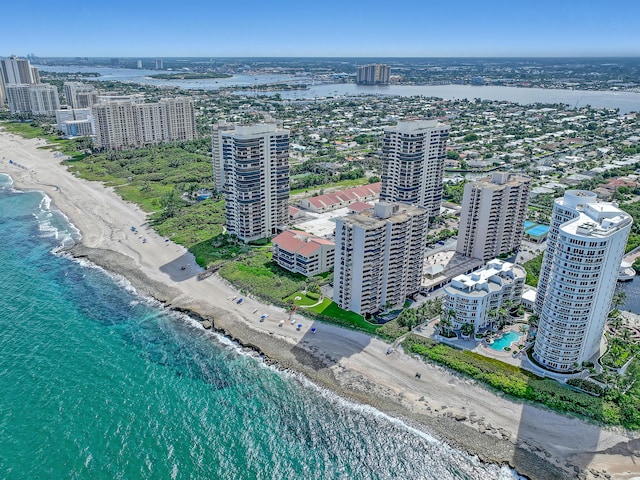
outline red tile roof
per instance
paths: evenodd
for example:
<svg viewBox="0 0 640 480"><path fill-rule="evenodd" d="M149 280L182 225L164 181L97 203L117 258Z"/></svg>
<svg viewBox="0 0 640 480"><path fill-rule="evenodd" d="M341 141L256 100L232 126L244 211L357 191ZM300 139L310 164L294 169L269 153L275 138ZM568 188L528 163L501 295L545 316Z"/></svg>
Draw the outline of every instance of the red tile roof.
<svg viewBox="0 0 640 480"><path fill-rule="evenodd" d="M360 212L373 208L373 204L358 201L349 205L349 209L354 212Z"/></svg>
<svg viewBox="0 0 640 480"><path fill-rule="evenodd" d="M281 249L291 253L297 253L308 257L323 245L327 245L331 246L336 245L332 242L301 231L288 230L273 238L272 243Z"/></svg>
<svg viewBox="0 0 640 480"><path fill-rule="evenodd" d="M355 202L367 197L372 196L379 195L381 188L381 182L365 185L344 190L330 193L309 198L308 200L315 208L320 209L351 202Z"/></svg>

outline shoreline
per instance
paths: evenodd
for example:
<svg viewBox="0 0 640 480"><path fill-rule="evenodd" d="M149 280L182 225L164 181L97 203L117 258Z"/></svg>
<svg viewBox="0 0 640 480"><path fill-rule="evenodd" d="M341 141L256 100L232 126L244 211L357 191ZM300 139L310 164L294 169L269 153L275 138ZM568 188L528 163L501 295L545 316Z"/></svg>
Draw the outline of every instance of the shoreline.
<svg viewBox="0 0 640 480"><path fill-rule="evenodd" d="M298 372L316 384L352 401L369 405L455 447L477 456L484 461L509 465L520 474L533 478L579 478L596 478L595 474L629 480L640 473L640 434L602 427L500 396L473 382L400 352L386 356L387 344L373 337L295 315L294 322L305 326L299 331L289 324L287 312L249 297L240 305L227 299L238 293L216 275L202 281L195 279L199 269L185 249L162 239L146 225L146 215L138 207L123 201L110 188L73 177L50 150L36 150L45 140L26 140L0 130L0 149L5 157L0 164L0 172L11 175L16 189L44 191L82 234L82 241L66 251L78 258L85 258L108 271L126 277L140 293L154 298L173 310L211 320L216 330L245 347L257 351L278 368ZM146 244L128 230L132 224L144 231L149 240ZM8 163L9 157L28 168L22 169ZM270 315L263 323L258 318L262 312ZM413 378L416 371L421 371L422 380ZM319 332L309 335L312 324ZM284 327L277 327L280 319L285 320ZM186 264L190 266L183 272L180 267Z"/></svg>

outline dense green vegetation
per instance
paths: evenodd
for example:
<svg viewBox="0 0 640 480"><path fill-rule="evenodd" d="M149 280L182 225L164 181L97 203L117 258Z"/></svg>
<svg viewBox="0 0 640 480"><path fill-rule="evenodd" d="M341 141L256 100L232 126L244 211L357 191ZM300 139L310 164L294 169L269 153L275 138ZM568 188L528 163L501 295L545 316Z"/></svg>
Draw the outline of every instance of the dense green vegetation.
<svg viewBox="0 0 640 480"><path fill-rule="evenodd" d="M526 272L526 284L535 287L537 287L543 259L543 253L533 258L524 264L523 266Z"/></svg>
<svg viewBox="0 0 640 480"><path fill-rule="evenodd" d="M330 188L333 190L343 189L360 186L369 183L367 179L363 178L356 179L338 180L331 182L313 186L314 187L308 187L296 189L293 189L290 191L291 195L299 194L317 190L319 192L324 193L324 190Z"/></svg>
<svg viewBox="0 0 640 480"><path fill-rule="evenodd" d="M625 251L625 253L630 251L640 246L640 202L633 202L631 203L624 203L620 204L620 208L627 213L633 217L633 222L631 230Z"/></svg>
<svg viewBox="0 0 640 480"><path fill-rule="evenodd" d="M608 341L607 350L601 361L602 365L614 369L619 369L635 355L640 351L640 344L631 340L628 336L628 329L622 329L622 335L627 335L627 338L614 336L607 334Z"/></svg>
<svg viewBox="0 0 640 480"><path fill-rule="evenodd" d="M640 386L632 380L640 371L640 363L635 361L629 369L634 371L629 376L629 385L609 390L599 398L585 393L575 391L553 380L544 379L517 367L470 351L460 351L420 336L409 334L402 344L406 352L419 355L425 359L447 367L514 397L534 401L561 412L568 412L593 419L606 424L621 425L630 429L640 429ZM623 387L627 391L622 395Z"/></svg>
<svg viewBox="0 0 640 480"><path fill-rule="evenodd" d="M457 204L461 204L462 202L464 191L465 182L456 183L456 184L446 182L443 185L443 198L453 203Z"/></svg>

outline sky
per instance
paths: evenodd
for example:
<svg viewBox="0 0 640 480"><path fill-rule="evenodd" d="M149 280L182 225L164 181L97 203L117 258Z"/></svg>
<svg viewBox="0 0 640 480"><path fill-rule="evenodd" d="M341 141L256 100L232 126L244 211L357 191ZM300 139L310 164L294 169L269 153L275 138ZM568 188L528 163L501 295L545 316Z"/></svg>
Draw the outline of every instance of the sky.
<svg viewBox="0 0 640 480"><path fill-rule="evenodd" d="M83 1L75 3L34 0L27 2L4 2L0 30L0 56L34 54L38 56L139 57L259 57L264 56L397 57L574 56L640 56L640 0L500 0L472 1L396 0L378 1L323 0L312 2L301 0L210 0L206 1L126 0Z"/></svg>

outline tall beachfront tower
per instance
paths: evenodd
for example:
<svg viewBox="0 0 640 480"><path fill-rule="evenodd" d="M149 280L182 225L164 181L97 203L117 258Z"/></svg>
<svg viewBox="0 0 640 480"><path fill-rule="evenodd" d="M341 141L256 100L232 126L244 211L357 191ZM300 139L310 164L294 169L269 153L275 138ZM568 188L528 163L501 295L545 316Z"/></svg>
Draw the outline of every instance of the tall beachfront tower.
<svg viewBox="0 0 640 480"><path fill-rule="evenodd" d="M224 178L224 168L222 160L222 135L226 132L231 132L235 130L235 126L234 124L222 121L216 124L211 125L212 148L213 166L213 177L215 190L219 192L223 192L225 183Z"/></svg>
<svg viewBox="0 0 640 480"><path fill-rule="evenodd" d="M54 116L56 111L60 108L57 89L54 85L44 84L8 84L6 87L7 99L9 107L11 113L30 113L35 115Z"/></svg>
<svg viewBox="0 0 640 480"><path fill-rule="evenodd" d="M7 86L13 84L34 85L40 83L40 76L37 67L31 66L29 60L21 59L14 55L8 58L0 58L0 105L1 107L8 98L6 90Z"/></svg>
<svg viewBox="0 0 640 480"><path fill-rule="evenodd" d="M107 97L91 107L96 134L95 144L98 148L109 149L117 149L137 147L164 142L193 140L197 135L193 100L188 97L164 98L155 103L142 103L130 98L111 100Z"/></svg>
<svg viewBox="0 0 640 480"><path fill-rule="evenodd" d="M12 84L35 84L39 83L39 74L36 67L31 67L29 60L21 59L14 55L9 58L0 59L0 71L5 85Z"/></svg>
<svg viewBox="0 0 640 480"><path fill-rule="evenodd" d="M388 305L402 305L408 296L418 291L422 282L423 265L429 214L425 208L403 204L392 204L381 202L375 205L373 212L347 215L336 220L334 282L334 301L342 308L361 314L371 314L382 310Z"/></svg>
<svg viewBox="0 0 640 480"><path fill-rule="evenodd" d="M442 196L442 187L447 140L449 135L449 126L436 120L400 121L396 126L385 128L382 155L383 162L382 183L380 199L386 202L398 202L416 205L426 208L430 216L437 216L440 211L440 204Z"/></svg>
<svg viewBox="0 0 640 480"><path fill-rule="evenodd" d="M525 175L494 172L491 177L487 177L465 185L464 190L456 251L462 255L487 261L513 251L520 246L525 222L531 184L531 179Z"/></svg>
<svg viewBox="0 0 640 480"><path fill-rule="evenodd" d="M584 362L592 360L598 353L616 284L619 268L632 223L632 217L621 210L615 204L598 201L595 193L577 190L566 191L563 198L555 200L551 224L539 280L535 309L539 317L539 326L532 356L542 365L549 370L566 373L574 371Z"/></svg>
<svg viewBox="0 0 640 480"><path fill-rule="evenodd" d="M224 191L226 203L226 227L228 232L245 241L249 241L273 236L281 231L288 223L289 207L289 132L275 124L258 124L250 126L236 126L231 130L220 130L219 145L224 178ZM217 155L214 150L214 160Z"/></svg>

